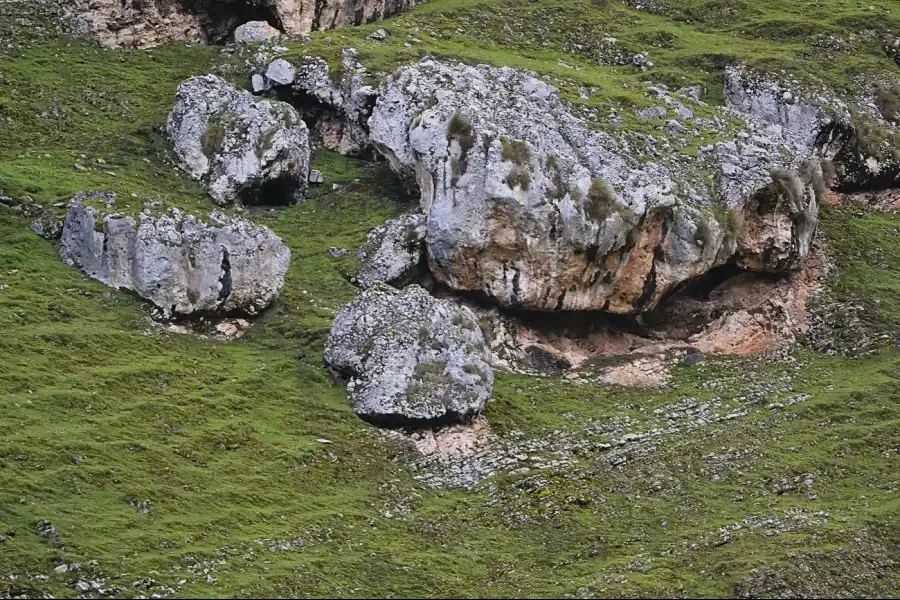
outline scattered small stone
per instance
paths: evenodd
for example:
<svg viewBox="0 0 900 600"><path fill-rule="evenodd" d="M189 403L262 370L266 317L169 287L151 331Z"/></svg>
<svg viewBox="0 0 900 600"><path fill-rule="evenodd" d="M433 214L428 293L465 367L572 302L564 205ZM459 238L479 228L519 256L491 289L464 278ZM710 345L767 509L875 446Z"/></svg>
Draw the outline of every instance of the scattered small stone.
<svg viewBox="0 0 900 600"><path fill-rule="evenodd" d="M384 41L388 36L387 31L383 29L379 29L369 35L369 38L376 41Z"/></svg>

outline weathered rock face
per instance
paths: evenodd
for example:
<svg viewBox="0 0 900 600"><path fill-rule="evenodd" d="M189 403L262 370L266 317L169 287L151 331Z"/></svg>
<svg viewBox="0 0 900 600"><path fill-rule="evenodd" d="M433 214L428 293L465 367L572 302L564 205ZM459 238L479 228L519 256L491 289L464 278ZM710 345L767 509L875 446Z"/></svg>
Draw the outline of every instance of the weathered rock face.
<svg viewBox="0 0 900 600"><path fill-rule="evenodd" d="M309 177L310 148L307 128L295 109L285 103L256 98L248 92L235 88L219 77L208 75L189 79L179 87L175 105L167 120L166 129L182 168L194 178L206 186L211 197L219 204L283 204L300 199Z"/></svg>
<svg viewBox="0 0 900 600"><path fill-rule="evenodd" d="M739 223L746 199L771 182L770 169L797 166L803 147L773 128L766 143L777 148L758 170L766 175L749 188L716 198L700 177L653 162L640 163L611 135L591 130L559 100L555 89L522 72L509 68L469 67L427 59L399 69L383 86L368 124L371 142L389 161L394 171L417 184L428 221L427 241L430 268L437 279L458 291L480 291L504 305L539 310L603 310L615 313L637 313L652 309L671 289L735 257L749 268L776 270L798 267L815 232L815 210L808 211L813 227L796 228L792 203L760 203L759 227L746 235ZM741 147L758 147L751 141L735 147L737 164L742 164ZM816 200L808 197L796 203L806 209ZM766 246L785 248L776 259Z"/></svg>
<svg viewBox="0 0 900 600"><path fill-rule="evenodd" d="M424 215L416 213L404 215L396 219L391 220L369 233L365 247L361 249L361 260L362 266L356 278L358 284L363 287L370 287L379 283L387 283L401 286L411 281L415 276L425 252L424 242L426 231L426 220Z"/></svg>
<svg viewBox="0 0 900 600"><path fill-rule="evenodd" d="M264 21L289 34L300 34L315 30L351 26L375 21L412 7L421 0L73 0L69 8L70 18L75 29L91 35L106 45L145 47L176 40L216 43L227 41L238 26L249 21Z"/></svg>
<svg viewBox="0 0 900 600"><path fill-rule="evenodd" d="M758 121L778 128L786 138L809 154L818 153L832 160L837 171L839 190L850 191L895 187L900 184L900 163L897 146L900 133L875 107L876 101L867 101L856 106L853 114L847 104L830 92L822 90L814 94L794 88L765 76L750 72L737 66L726 71L725 98L729 107Z"/></svg>
<svg viewBox="0 0 900 600"><path fill-rule="evenodd" d="M60 242L60 255L66 263L79 268L88 276L114 288L130 290L157 306L164 317L198 314L258 313L271 304L281 293L290 259L290 251L272 231L244 220L212 215L218 225L207 225L191 216L185 217L174 208L169 215L158 216L142 213L137 219L117 214L104 214L75 200L69 207Z"/></svg>
<svg viewBox="0 0 900 600"><path fill-rule="evenodd" d="M328 63L317 57L303 56L290 63L283 59L272 60L265 49L261 49L257 56L252 60L251 79L255 92L274 90L282 97L288 98L296 106L305 108L304 118L314 125L315 133L325 147L345 155L359 153L369 145L367 122L377 98L377 91L364 81L366 70L358 61L356 51L352 49L345 49L342 53L340 75L335 81L329 72Z"/></svg>
<svg viewBox="0 0 900 600"><path fill-rule="evenodd" d="M492 393L493 375L490 365L490 356L476 318L470 310L432 297L422 288L413 285L401 291L384 285L365 290L356 300L340 309L335 320L325 351L325 359L333 367L351 376L348 390L351 403L356 413L366 420L391 426L436 424L470 419L479 413Z"/></svg>

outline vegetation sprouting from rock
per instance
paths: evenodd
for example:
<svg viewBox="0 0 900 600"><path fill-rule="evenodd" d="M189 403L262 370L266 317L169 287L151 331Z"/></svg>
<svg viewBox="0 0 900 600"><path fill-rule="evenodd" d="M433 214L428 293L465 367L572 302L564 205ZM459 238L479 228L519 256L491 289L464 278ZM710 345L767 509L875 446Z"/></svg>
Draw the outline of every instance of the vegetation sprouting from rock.
<svg viewBox="0 0 900 600"><path fill-rule="evenodd" d="M598 178L593 178L588 194L583 203L584 209L587 215L595 221L600 222L606 219L617 211L616 195L612 187L606 182Z"/></svg>

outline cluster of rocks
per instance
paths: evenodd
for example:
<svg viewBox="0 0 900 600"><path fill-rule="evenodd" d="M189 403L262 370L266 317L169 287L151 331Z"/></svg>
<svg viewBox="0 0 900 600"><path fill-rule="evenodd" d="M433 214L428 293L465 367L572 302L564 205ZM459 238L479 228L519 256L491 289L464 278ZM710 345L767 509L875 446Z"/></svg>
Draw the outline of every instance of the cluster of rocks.
<svg viewBox="0 0 900 600"><path fill-rule="evenodd" d="M321 0L314 2L303 0L202 0L198 1L180 0L72 0L66 8L70 30L95 38L104 45L135 47L149 47L172 41L189 41L213 43L227 41L233 36L237 42L251 43L271 38L273 29L291 35L303 35L311 31L338 28L373 22L413 7L422 0ZM268 28L257 25L237 31L247 22L265 22Z"/></svg>
<svg viewBox="0 0 900 600"><path fill-rule="evenodd" d="M64 262L81 270L88 276L114 288L129 290L154 304L160 316L166 318L204 315L257 314L270 305L282 292L291 252L272 231L240 218L230 218L217 213L209 214L211 225L173 209L167 214L155 214L147 209L136 217L93 208L86 203L92 195L78 195L70 204L62 226L53 226L51 232L59 231L59 251ZM42 233L47 231L47 225L41 224Z"/></svg>
<svg viewBox="0 0 900 600"><path fill-rule="evenodd" d="M357 280L362 285L409 282L424 260L436 282L455 292L476 292L502 306L550 311L591 310L634 315L650 312L674 290L728 262L751 271L790 273L804 264L816 232L819 205L828 189L821 160L837 140L833 133L849 112L834 102L830 113L740 69L729 70L726 89L729 114L747 125L730 140L705 147L696 162L717 172L713 182L697 176L697 170L666 161L638 162L619 137L592 130L559 99L556 89L516 69L454 64L427 58L399 69L376 90L363 84L365 72L348 50L339 81L329 78L325 62L308 58L292 65L291 75L279 82L267 74L277 61L255 60L253 75L259 90L288 89L298 98L312 98L352 132L352 144L338 141L342 136L332 136L333 147L346 152L369 146L386 159L394 172L420 190L422 215L410 215L374 231L360 257L363 265ZM694 118L688 103L697 99L689 90L677 98L661 93L679 116Z"/></svg>
<svg viewBox="0 0 900 600"><path fill-rule="evenodd" d="M277 90L279 96L292 98L292 102L314 120L316 137L324 147L345 154L357 154L369 147L368 120L378 96L377 89L366 83L367 71L358 61L356 49L346 49L342 51L339 74L336 78L331 74L328 63L323 59L312 56L305 56L289 61L282 58L273 58L270 48L262 47L249 61L252 90L257 93Z"/></svg>

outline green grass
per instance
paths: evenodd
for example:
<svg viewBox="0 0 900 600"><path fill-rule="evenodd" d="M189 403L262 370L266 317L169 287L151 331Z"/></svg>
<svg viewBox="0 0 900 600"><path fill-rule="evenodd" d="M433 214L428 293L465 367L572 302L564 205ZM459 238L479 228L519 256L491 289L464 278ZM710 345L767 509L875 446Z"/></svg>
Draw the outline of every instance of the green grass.
<svg viewBox="0 0 900 600"><path fill-rule="evenodd" d="M900 351L890 346L867 358L831 358L796 349L786 361L717 359L676 368L672 387L659 392L637 392L501 373L486 418L503 439L579 439L604 444L621 434L667 426L656 410L686 398L721 403L721 412L747 406L748 416L662 437L656 449L613 467L600 447L575 452L570 468L498 475L469 492L423 488L407 466L414 457L358 419L322 364L323 347L336 307L354 297L353 258L332 259L328 247L356 248L372 227L410 208L405 193L382 166L321 151L314 161L327 180L304 203L277 211L251 210L251 218L274 229L293 250L285 293L242 340L231 343L167 333L152 325L145 303L89 280L62 264L51 244L29 233L27 220L0 205L0 536L0 594L19 589L71 598L79 576L103 577L126 596L156 592L132 585L148 576L188 597L265 596L724 596L753 568L771 566L790 576L795 555L807 555L829 573L838 548L855 547L854 538L875 540L899 564ZM619 2L434 0L393 20L359 29L316 33L310 49L333 57L342 46L356 45L367 65L386 71L426 50L443 56L530 68L552 79L571 100L583 85L599 90L586 105L598 109L644 105L641 85L648 79L707 85L707 98L714 101L722 67L739 57L801 66L801 74L851 84L853 73L883 72L887 65L862 38L853 54L811 55L809 41L821 31L845 30L853 18L875 31L897 26L898 8L890 2L728 2L727 19L695 0L661 2L662 15L636 11ZM212 70L239 81L241 59L211 48L172 45L149 52L116 52L11 28L3 15L0 36L20 35L0 66L0 189L50 205L83 190L113 189L124 211L152 198L202 214L215 208L202 189L173 170L160 129L182 79ZM824 210L822 228L840 269L827 292L840 300L861 302L877 327L890 332L900 316L900 217L849 206ZM747 525L722 546L718 529L754 516L784 518L792 510L828 513L828 518L776 536ZM647 75L628 67L598 65L590 45L608 34L630 51L650 51L658 67ZM890 567L882 578L855 584L854 595L893 596L900 574ZM40 519L55 523L64 547L53 548L33 532ZM815 483L778 494L777 482L809 474ZM377 26L389 30L391 45L378 45L366 37ZM772 411L767 404L808 393L810 400ZM82 563L82 574L51 574L62 561ZM788 382L752 402L752 393L780 381ZM277 540L287 548L272 552L264 540ZM152 509L144 516L132 504L146 501Z"/></svg>

